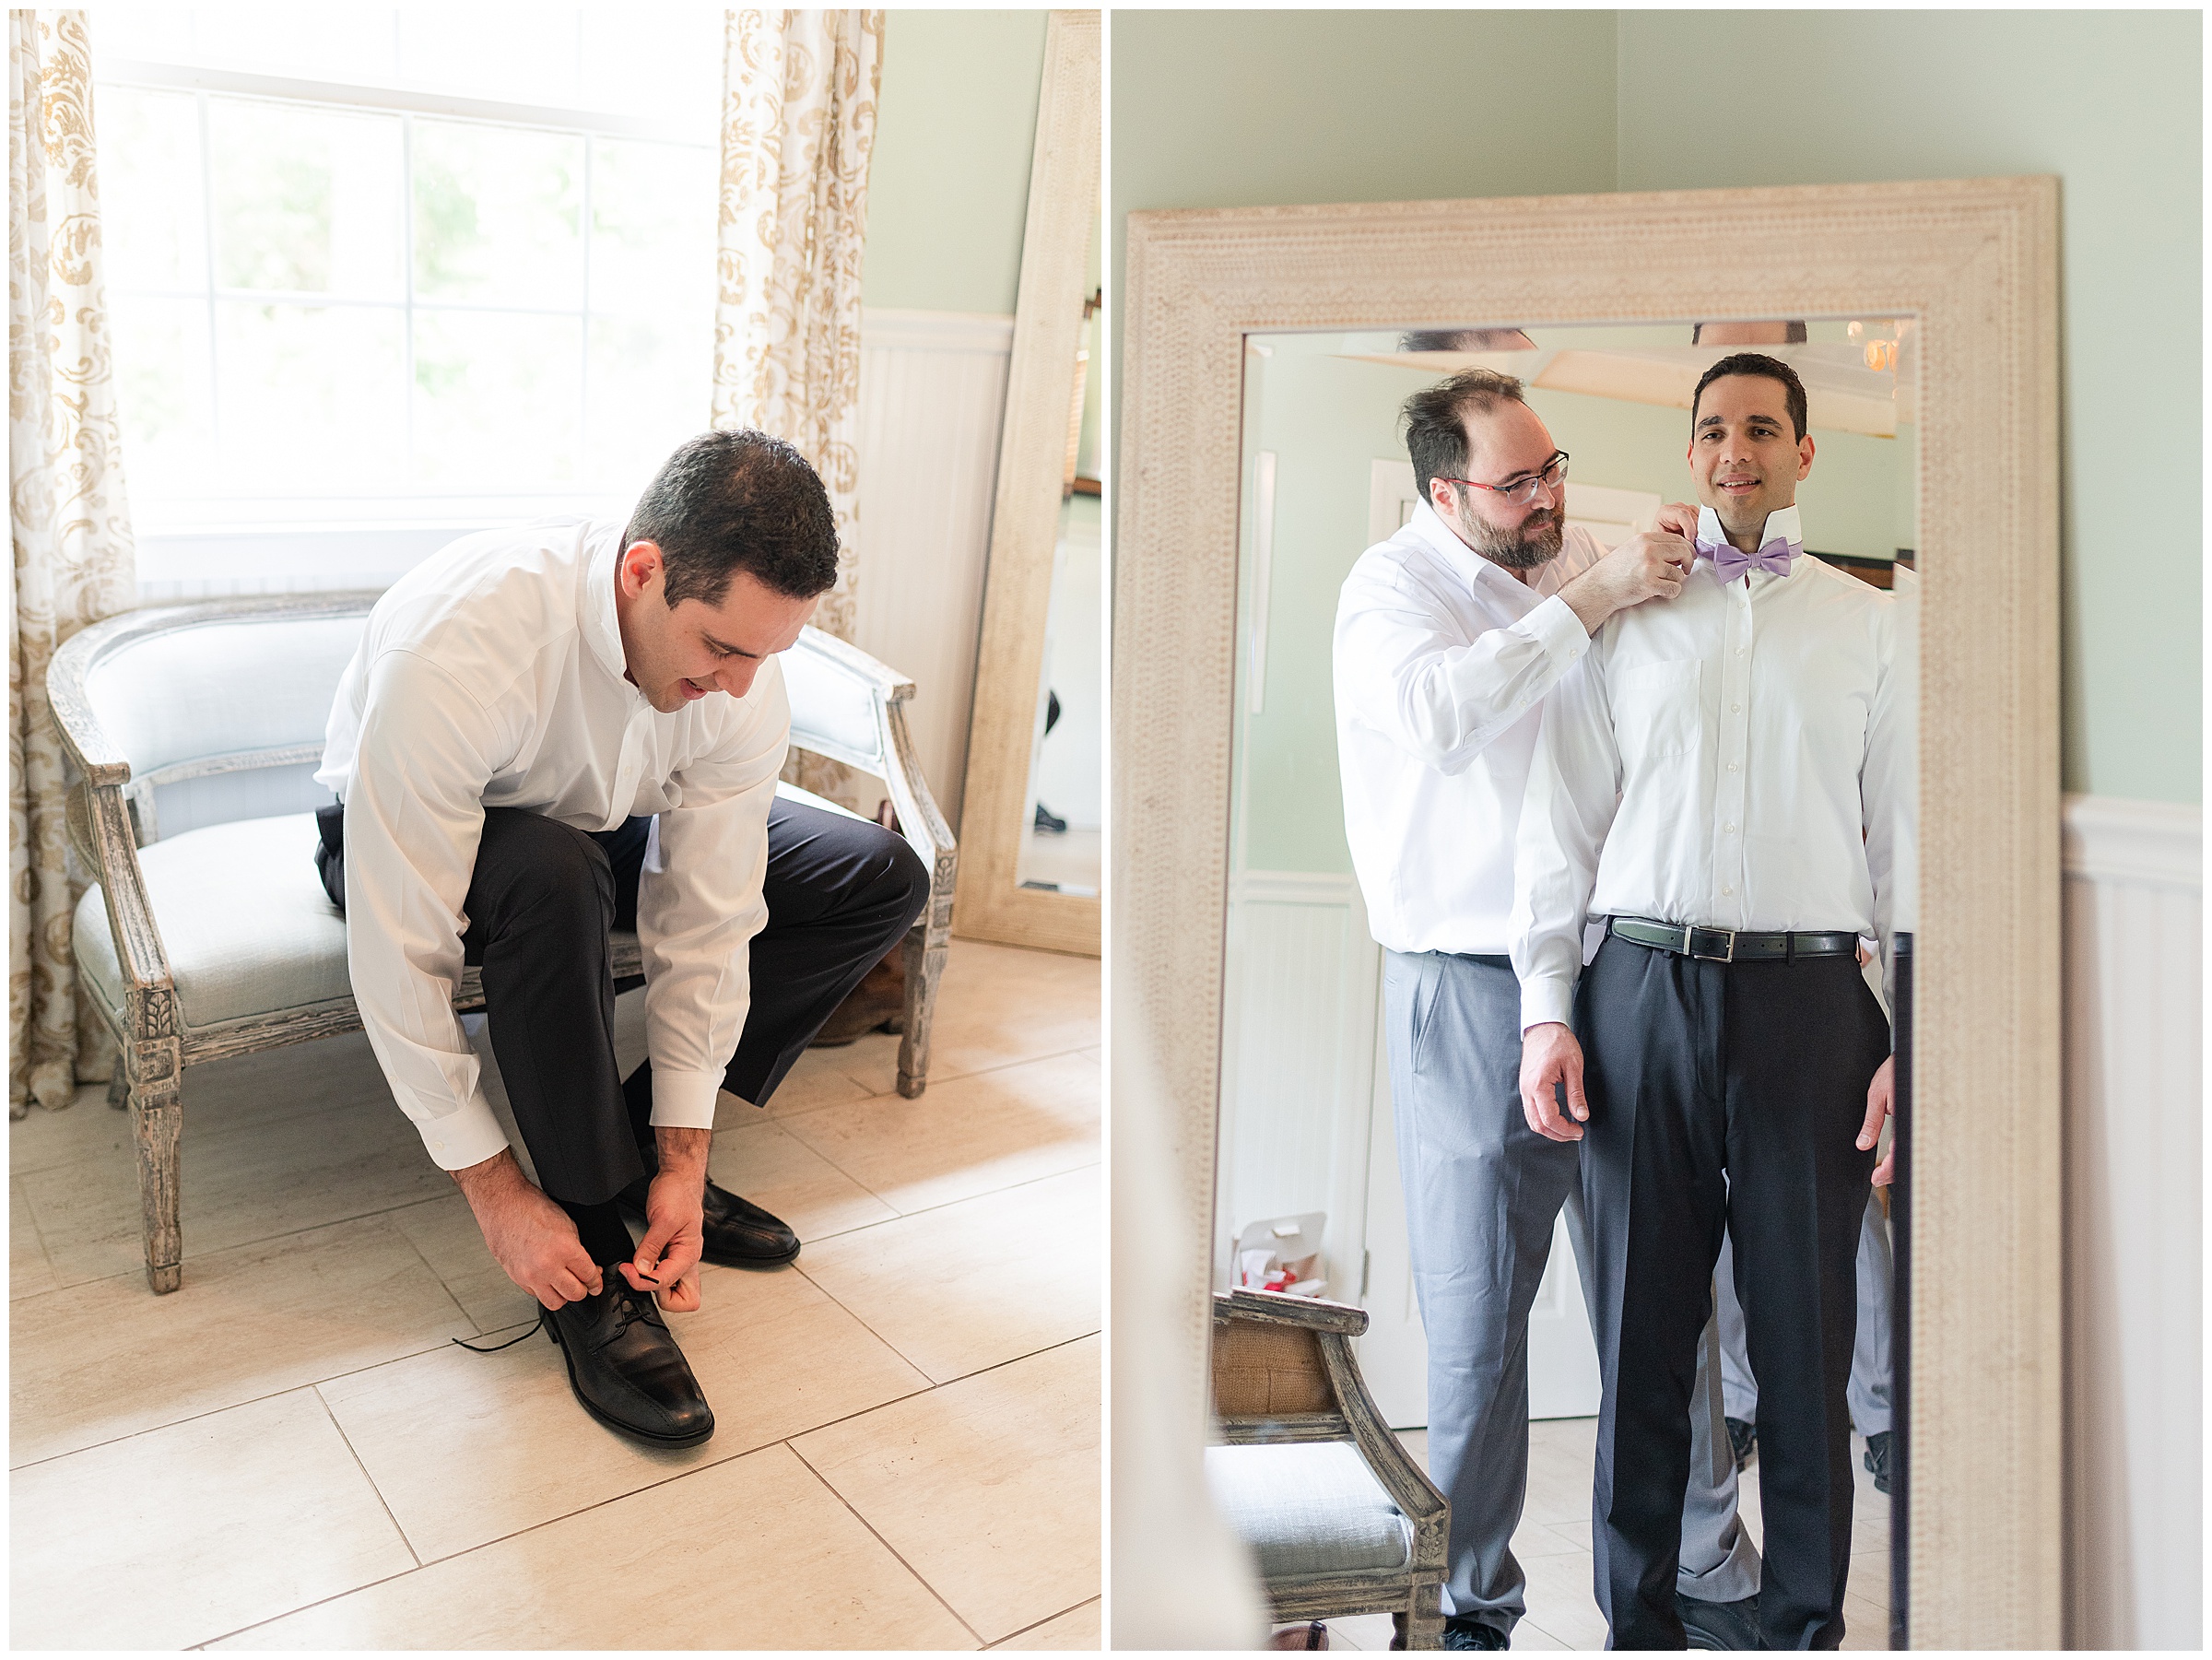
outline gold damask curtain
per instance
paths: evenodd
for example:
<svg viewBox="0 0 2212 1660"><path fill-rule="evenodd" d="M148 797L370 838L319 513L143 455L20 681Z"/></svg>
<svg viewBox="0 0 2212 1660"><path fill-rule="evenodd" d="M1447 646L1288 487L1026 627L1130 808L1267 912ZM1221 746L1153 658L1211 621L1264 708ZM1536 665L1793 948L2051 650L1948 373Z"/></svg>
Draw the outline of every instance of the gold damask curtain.
<svg viewBox="0 0 2212 1660"><path fill-rule="evenodd" d="M9 236L10 502L14 563L9 642L10 705L10 1116L21 1116L30 1101L53 1109L70 1104L79 1069L98 1071L100 1035L78 1016L69 923L83 885L72 882L65 852L63 759L45 696L45 675L56 649L83 626L135 604L135 560L118 448L116 406L104 296L86 13L78 11L9 12Z"/></svg>
<svg viewBox="0 0 2212 1660"><path fill-rule="evenodd" d="M718 429L754 427L794 443L814 463L829 491L842 547L839 581L816 613L816 625L848 639L853 621L862 275L869 161L875 134L884 31L881 11L730 11L726 19L712 425Z"/></svg>

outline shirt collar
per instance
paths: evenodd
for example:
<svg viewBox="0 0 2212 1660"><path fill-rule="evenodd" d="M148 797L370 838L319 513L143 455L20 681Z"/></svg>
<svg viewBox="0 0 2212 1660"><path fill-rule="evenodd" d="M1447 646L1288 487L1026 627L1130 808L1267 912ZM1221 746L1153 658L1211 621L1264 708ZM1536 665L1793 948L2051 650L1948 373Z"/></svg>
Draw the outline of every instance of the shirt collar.
<svg viewBox="0 0 2212 1660"><path fill-rule="evenodd" d="M1802 549L1803 538L1798 507L1794 504L1770 512L1766 520L1758 542L1759 547L1779 536ZM1696 535L1696 540L1711 544L1725 543L1727 536L1713 508L1701 507Z"/></svg>
<svg viewBox="0 0 2212 1660"><path fill-rule="evenodd" d="M1421 500L1400 534L1412 533L1471 586L1484 586L1497 594L1521 596L1530 607L1557 590L1558 583L1558 559L1554 559L1534 573L1534 580L1524 584L1512 572L1473 550L1426 500Z"/></svg>
<svg viewBox="0 0 2212 1660"><path fill-rule="evenodd" d="M626 657L620 636L616 602L616 566L621 547L622 526L603 523L585 526L587 552L582 563L585 592L580 612L582 633L594 657L618 680L628 686Z"/></svg>

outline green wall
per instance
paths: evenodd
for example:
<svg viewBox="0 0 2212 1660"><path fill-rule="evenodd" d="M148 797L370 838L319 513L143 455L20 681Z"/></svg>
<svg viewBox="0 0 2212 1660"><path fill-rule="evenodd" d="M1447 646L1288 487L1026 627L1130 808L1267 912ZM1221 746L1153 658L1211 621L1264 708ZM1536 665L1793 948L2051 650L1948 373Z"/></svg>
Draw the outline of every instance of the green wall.
<svg viewBox="0 0 2212 1660"><path fill-rule="evenodd" d="M1048 14L1044 11L892 10L887 14L884 63L870 181L863 301L871 307L1011 314L1015 309Z"/></svg>
<svg viewBox="0 0 2212 1660"><path fill-rule="evenodd" d="M2067 790L2193 803L2202 797L2201 17L2195 12L1900 13L1892 29L1862 13L1111 13L1113 267L1117 296L1133 209L2053 172L2064 180L2064 779ZM1728 86L1781 94L1781 121L1700 127L1701 93Z"/></svg>

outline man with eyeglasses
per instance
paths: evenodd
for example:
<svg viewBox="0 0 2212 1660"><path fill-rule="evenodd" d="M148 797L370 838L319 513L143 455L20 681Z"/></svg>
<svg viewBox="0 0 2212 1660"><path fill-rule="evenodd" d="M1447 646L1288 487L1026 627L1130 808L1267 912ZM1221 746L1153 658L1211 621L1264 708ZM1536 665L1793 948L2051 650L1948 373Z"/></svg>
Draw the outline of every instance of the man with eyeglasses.
<svg viewBox="0 0 2212 1660"><path fill-rule="evenodd" d="M1538 1136L1524 1120L1519 1093L1520 990L1508 957L1516 825L1543 705L1616 611L1677 595L1693 559L1694 508L1663 508L1658 527L1607 551L1564 520L1567 461L1512 375L1474 367L1412 396L1404 409L1406 443L1423 499L1404 528L1360 557L1342 589L1334 640L1335 697L1347 838L1374 936L1385 948L1385 1023L1413 1273L1429 1348L1429 1469L1452 1503L1444 1646L1503 1649L1524 1609L1524 1576L1509 1546L1524 1503L1528 1459L1527 1325L1562 1204L1583 1258L1576 1148ZM1758 1592L1758 1557L1735 1517L1735 1466L1722 1426L1716 1355L1694 1437L1705 1454L1683 1511L1683 1608L1713 1647L1750 1646L1747 1603Z"/></svg>

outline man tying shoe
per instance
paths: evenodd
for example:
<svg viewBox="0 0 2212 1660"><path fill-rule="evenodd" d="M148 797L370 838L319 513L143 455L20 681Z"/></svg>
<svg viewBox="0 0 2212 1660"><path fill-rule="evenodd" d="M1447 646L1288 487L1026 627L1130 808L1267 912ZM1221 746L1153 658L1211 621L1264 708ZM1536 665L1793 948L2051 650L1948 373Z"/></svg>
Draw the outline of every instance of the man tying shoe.
<svg viewBox="0 0 2212 1660"><path fill-rule="evenodd" d="M781 1221L706 1179L717 1091L763 1104L822 1022L914 920L927 898L927 871L901 840L877 826L775 797L791 724L777 654L792 646L838 569L833 514L817 473L791 445L754 431L706 433L678 447L622 526L562 519L461 538L408 573L379 600L335 699L320 780L336 792L315 857L327 892L347 912L351 982L367 1033L395 1098L465 1193L495 1260L539 1304L580 1402L599 1421L660 1446L692 1446L712 1434L712 1414L660 1313L700 1307L699 1262L773 1267L796 1256L800 1242ZM483 1092L477 1062L451 1006L465 964L481 965L491 1045L537 1180L525 1177ZM644 962L649 1059L624 1081L616 1060L609 930L635 925ZM624 1210L646 1223L633 1242Z"/></svg>

